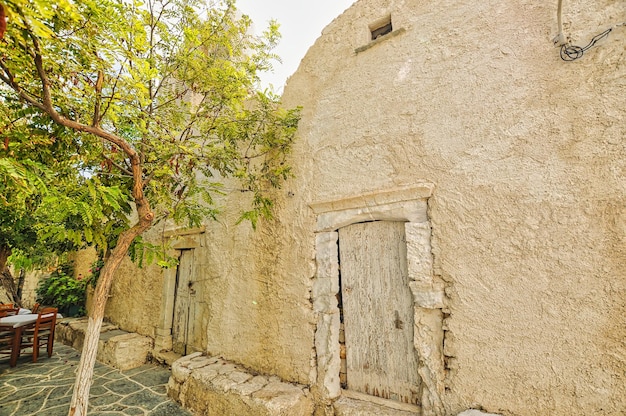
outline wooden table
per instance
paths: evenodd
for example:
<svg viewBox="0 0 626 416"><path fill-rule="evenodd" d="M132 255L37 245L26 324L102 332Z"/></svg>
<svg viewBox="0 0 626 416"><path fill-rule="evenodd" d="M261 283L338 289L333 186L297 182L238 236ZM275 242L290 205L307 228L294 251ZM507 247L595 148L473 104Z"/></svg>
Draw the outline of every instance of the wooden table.
<svg viewBox="0 0 626 416"><path fill-rule="evenodd" d="M0 318L0 326L5 326L12 327L14 331L14 335L11 352L10 365L11 367L15 367L17 363L17 359L21 348L22 331L25 326L36 323L39 315L37 314L20 314L16 315L8 316ZM61 319L62 315L57 313L57 319Z"/></svg>

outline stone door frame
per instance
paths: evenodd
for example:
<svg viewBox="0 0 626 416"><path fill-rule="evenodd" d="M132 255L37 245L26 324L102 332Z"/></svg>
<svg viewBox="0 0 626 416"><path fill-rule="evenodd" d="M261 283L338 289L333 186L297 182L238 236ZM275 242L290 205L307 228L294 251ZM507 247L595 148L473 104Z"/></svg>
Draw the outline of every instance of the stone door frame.
<svg viewBox="0 0 626 416"><path fill-rule="evenodd" d="M162 271L162 296L159 322L155 332L155 351L171 351L173 347L173 340L172 335L176 282L177 267L170 267ZM169 254L173 257L180 258L183 250L190 250L198 248L202 245L200 239L202 235L206 232L206 226L192 229L178 228L168 230L163 233L163 238L172 239L171 251Z"/></svg>
<svg viewBox="0 0 626 416"><path fill-rule="evenodd" d="M408 272L414 305L414 345L418 355L418 364L416 370L422 379L421 415L438 416L446 414L443 404L444 382L443 332L444 283L434 277L431 247L431 227L428 217L428 200L433 194L434 184L424 182L413 186L379 191L310 205L317 217L315 250L316 262L316 274L313 279L312 296L313 308L318 317L315 335L316 363L316 372L313 382L324 399L332 401L343 395L355 395L341 389L339 376L341 363L339 342L340 320L337 296L339 289L338 229L356 223L370 221L405 221ZM409 410L406 405L385 400L388 406ZM373 401L378 401L372 396L367 396Z"/></svg>

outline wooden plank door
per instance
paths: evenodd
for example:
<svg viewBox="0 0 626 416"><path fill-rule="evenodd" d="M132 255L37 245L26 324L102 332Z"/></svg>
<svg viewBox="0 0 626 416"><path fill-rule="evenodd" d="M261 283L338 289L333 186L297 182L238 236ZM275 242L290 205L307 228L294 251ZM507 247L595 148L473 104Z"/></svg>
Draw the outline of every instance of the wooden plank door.
<svg viewBox="0 0 626 416"><path fill-rule="evenodd" d="M420 380L417 370L417 358L413 343L413 303L408 280L404 223L396 222L377 221L352 225L339 229L339 243L343 312L345 333L348 389L405 403L418 404Z"/></svg>
<svg viewBox="0 0 626 416"><path fill-rule="evenodd" d="M190 336L191 301L191 296L193 292L193 250L183 250L179 259L179 263L177 269L173 319L172 330L173 346L173 350L180 354L186 355Z"/></svg>

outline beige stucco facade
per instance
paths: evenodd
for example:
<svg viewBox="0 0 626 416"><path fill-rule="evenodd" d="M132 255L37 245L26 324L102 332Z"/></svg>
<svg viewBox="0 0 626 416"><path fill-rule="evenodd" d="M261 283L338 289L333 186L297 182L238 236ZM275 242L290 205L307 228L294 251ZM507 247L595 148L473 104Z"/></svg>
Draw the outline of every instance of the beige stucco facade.
<svg viewBox="0 0 626 416"><path fill-rule="evenodd" d="M285 86L284 104L303 107L298 140L291 159L296 175L278 193L275 220L261 223L255 232L247 224L236 225L240 195L224 201L229 213L191 234L169 229L154 230L153 239L168 238L181 250L192 250L196 324L203 330L197 341L203 350L259 372L309 386L321 409L343 395L339 385L339 312L332 300L338 289L334 231L349 223L383 219L407 222L408 263L414 301L415 347L422 355L417 370L425 382L422 404L426 414L455 414L469 408L516 416L621 415L626 405L626 27L620 25L576 62L563 62L551 40L557 33L557 4L532 1L437 2L360 0L328 26ZM121 270L106 312L109 318L128 330L155 337L167 348L175 272L161 272L156 266L138 271L129 264ZM563 32L581 47L603 30L626 21L624 1L563 1ZM394 31L371 42L371 29L390 18Z"/></svg>

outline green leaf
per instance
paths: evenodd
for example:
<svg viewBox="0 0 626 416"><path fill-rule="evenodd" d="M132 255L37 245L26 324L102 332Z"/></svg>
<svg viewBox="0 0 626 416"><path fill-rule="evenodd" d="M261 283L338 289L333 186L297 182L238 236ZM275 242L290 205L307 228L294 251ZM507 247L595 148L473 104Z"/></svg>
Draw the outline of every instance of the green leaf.
<svg viewBox="0 0 626 416"><path fill-rule="evenodd" d="M7 3L10 23L0 48L0 129L6 140L0 143L0 243L21 250L22 256L62 253L92 244L101 253L116 247L119 235L133 227L137 206L149 207L158 221L171 221L184 226L196 226L217 218L223 210L242 212L239 221L249 221L255 229L262 218L272 217L272 192L293 174L287 159L295 140L300 109L282 109L279 97L259 89L259 72L269 69L277 58L273 51L280 37L277 22L271 22L261 37L250 34L251 20L237 11L233 0L153 2L149 8L137 1L95 0L80 1L12 0ZM156 261L162 268L173 265L163 245L153 246L139 239L129 247L132 258L141 265ZM238 206L217 205L234 191L240 197ZM35 56L41 63L49 89L45 95ZM40 102L42 96L50 96L55 114Z"/></svg>

